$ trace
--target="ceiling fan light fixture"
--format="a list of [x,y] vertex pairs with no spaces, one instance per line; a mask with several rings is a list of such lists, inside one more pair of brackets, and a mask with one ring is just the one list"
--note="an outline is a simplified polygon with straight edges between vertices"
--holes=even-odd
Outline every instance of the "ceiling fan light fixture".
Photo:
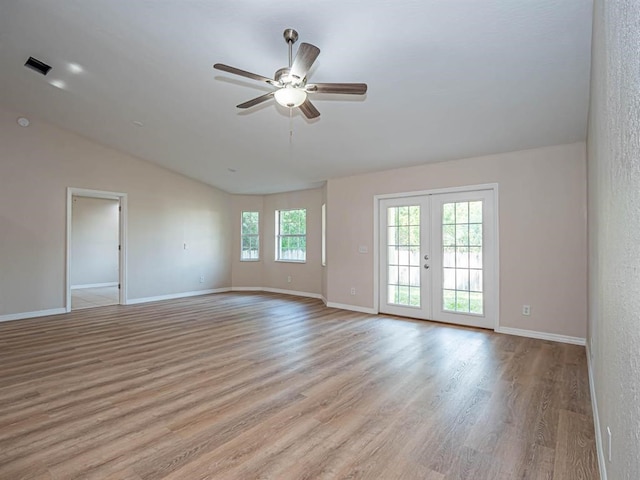
[[307,76],[314,62],[320,53],[320,48],[307,43],[301,43],[294,58],[292,48],[298,37],[297,31],[287,28],[284,32],[284,37],[287,43],[289,52],[289,59],[288,66],[277,70],[273,79],[220,63],[213,64],[213,68],[222,71],[266,83],[276,89],[245,102],[238,104],[236,108],[245,109],[250,108],[275,98],[277,104],[291,109],[299,106],[302,114],[308,119],[313,119],[319,117],[320,113],[308,98],[308,93],[321,93],[364,95],[367,90],[367,85],[363,83],[321,83],[307,84]]
[[307,98],[307,94],[305,90],[291,86],[286,86],[279,89],[273,94],[277,103],[285,107],[292,108],[297,107],[301,105],[305,102]]

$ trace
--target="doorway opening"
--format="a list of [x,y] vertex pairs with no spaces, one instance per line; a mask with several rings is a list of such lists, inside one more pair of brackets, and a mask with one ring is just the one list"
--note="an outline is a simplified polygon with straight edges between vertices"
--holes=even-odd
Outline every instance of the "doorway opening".
[[126,304],[126,194],[69,187],[67,191],[66,292],[66,311],[118,304]]

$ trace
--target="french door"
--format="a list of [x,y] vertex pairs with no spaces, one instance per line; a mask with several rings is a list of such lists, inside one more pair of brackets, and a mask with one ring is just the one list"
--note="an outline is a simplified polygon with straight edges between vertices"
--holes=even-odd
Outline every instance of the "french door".
[[379,310],[384,313],[486,328],[495,328],[496,320],[495,292],[497,288],[495,274],[494,199],[492,190],[475,191],[424,195],[383,199],[379,204],[380,245]]

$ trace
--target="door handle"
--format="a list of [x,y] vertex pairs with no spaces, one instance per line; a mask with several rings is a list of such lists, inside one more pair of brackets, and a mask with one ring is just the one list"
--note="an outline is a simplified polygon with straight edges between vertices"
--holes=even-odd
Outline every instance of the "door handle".
[[424,256],[424,260],[428,260],[429,258],[428,254],[425,254]]
[[429,269],[429,265],[428,264],[424,264],[424,268],[427,269]]

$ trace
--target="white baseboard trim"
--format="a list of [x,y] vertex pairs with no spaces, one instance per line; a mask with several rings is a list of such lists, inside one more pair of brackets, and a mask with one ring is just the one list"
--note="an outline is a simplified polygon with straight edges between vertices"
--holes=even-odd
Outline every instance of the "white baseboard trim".
[[18,320],[33,318],[41,317],[45,316],[56,315],[67,313],[66,308],[56,308],[52,309],[30,312],[26,312],[14,314],[2,315],[0,317],[0,322]]
[[144,303],[176,299],[188,297],[198,296],[217,293],[222,293],[229,292],[230,288],[224,287],[226,288],[210,289],[197,291],[185,292],[178,293],[158,296],[141,298],[131,299],[127,299],[127,305],[139,304]]
[[265,287],[262,291],[273,293],[283,294],[310,298],[321,299],[322,295],[321,294],[306,292],[289,290],[274,288]]
[[370,314],[374,315],[378,314],[378,310],[371,308],[339,303],[331,302],[327,302],[326,305],[327,307],[334,308],[362,313]]
[[73,290],[82,289],[93,288],[110,287],[117,286],[119,282],[108,282],[106,283],[84,284],[75,285],[71,285],[70,289]]
[[320,298],[323,302],[325,305],[326,307],[328,303],[328,302],[326,298],[322,295],[321,294],[321,298]]
[[275,288],[265,287],[232,287],[230,291],[242,291],[265,292],[283,294],[304,297],[320,299],[324,298],[320,294],[298,291],[288,290]]
[[508,327],[499,327],[494,330],[497,333],[513,335],[532,338],[552,341],[577,345],[586,346],[586,338],[567,336],[543,332],[520,329]]
[[600,480],[607,480],[607,473],[606,469],[604,448],[602,442],[602,434],[599,417],[599,413],[597,405],[597,400],[595,392],[595,387],[591,359],[591,353],[588,343],[586,349],[587,360],[590,392],[593,414],[596,442],[597,457],[598,461],[600,476]]

